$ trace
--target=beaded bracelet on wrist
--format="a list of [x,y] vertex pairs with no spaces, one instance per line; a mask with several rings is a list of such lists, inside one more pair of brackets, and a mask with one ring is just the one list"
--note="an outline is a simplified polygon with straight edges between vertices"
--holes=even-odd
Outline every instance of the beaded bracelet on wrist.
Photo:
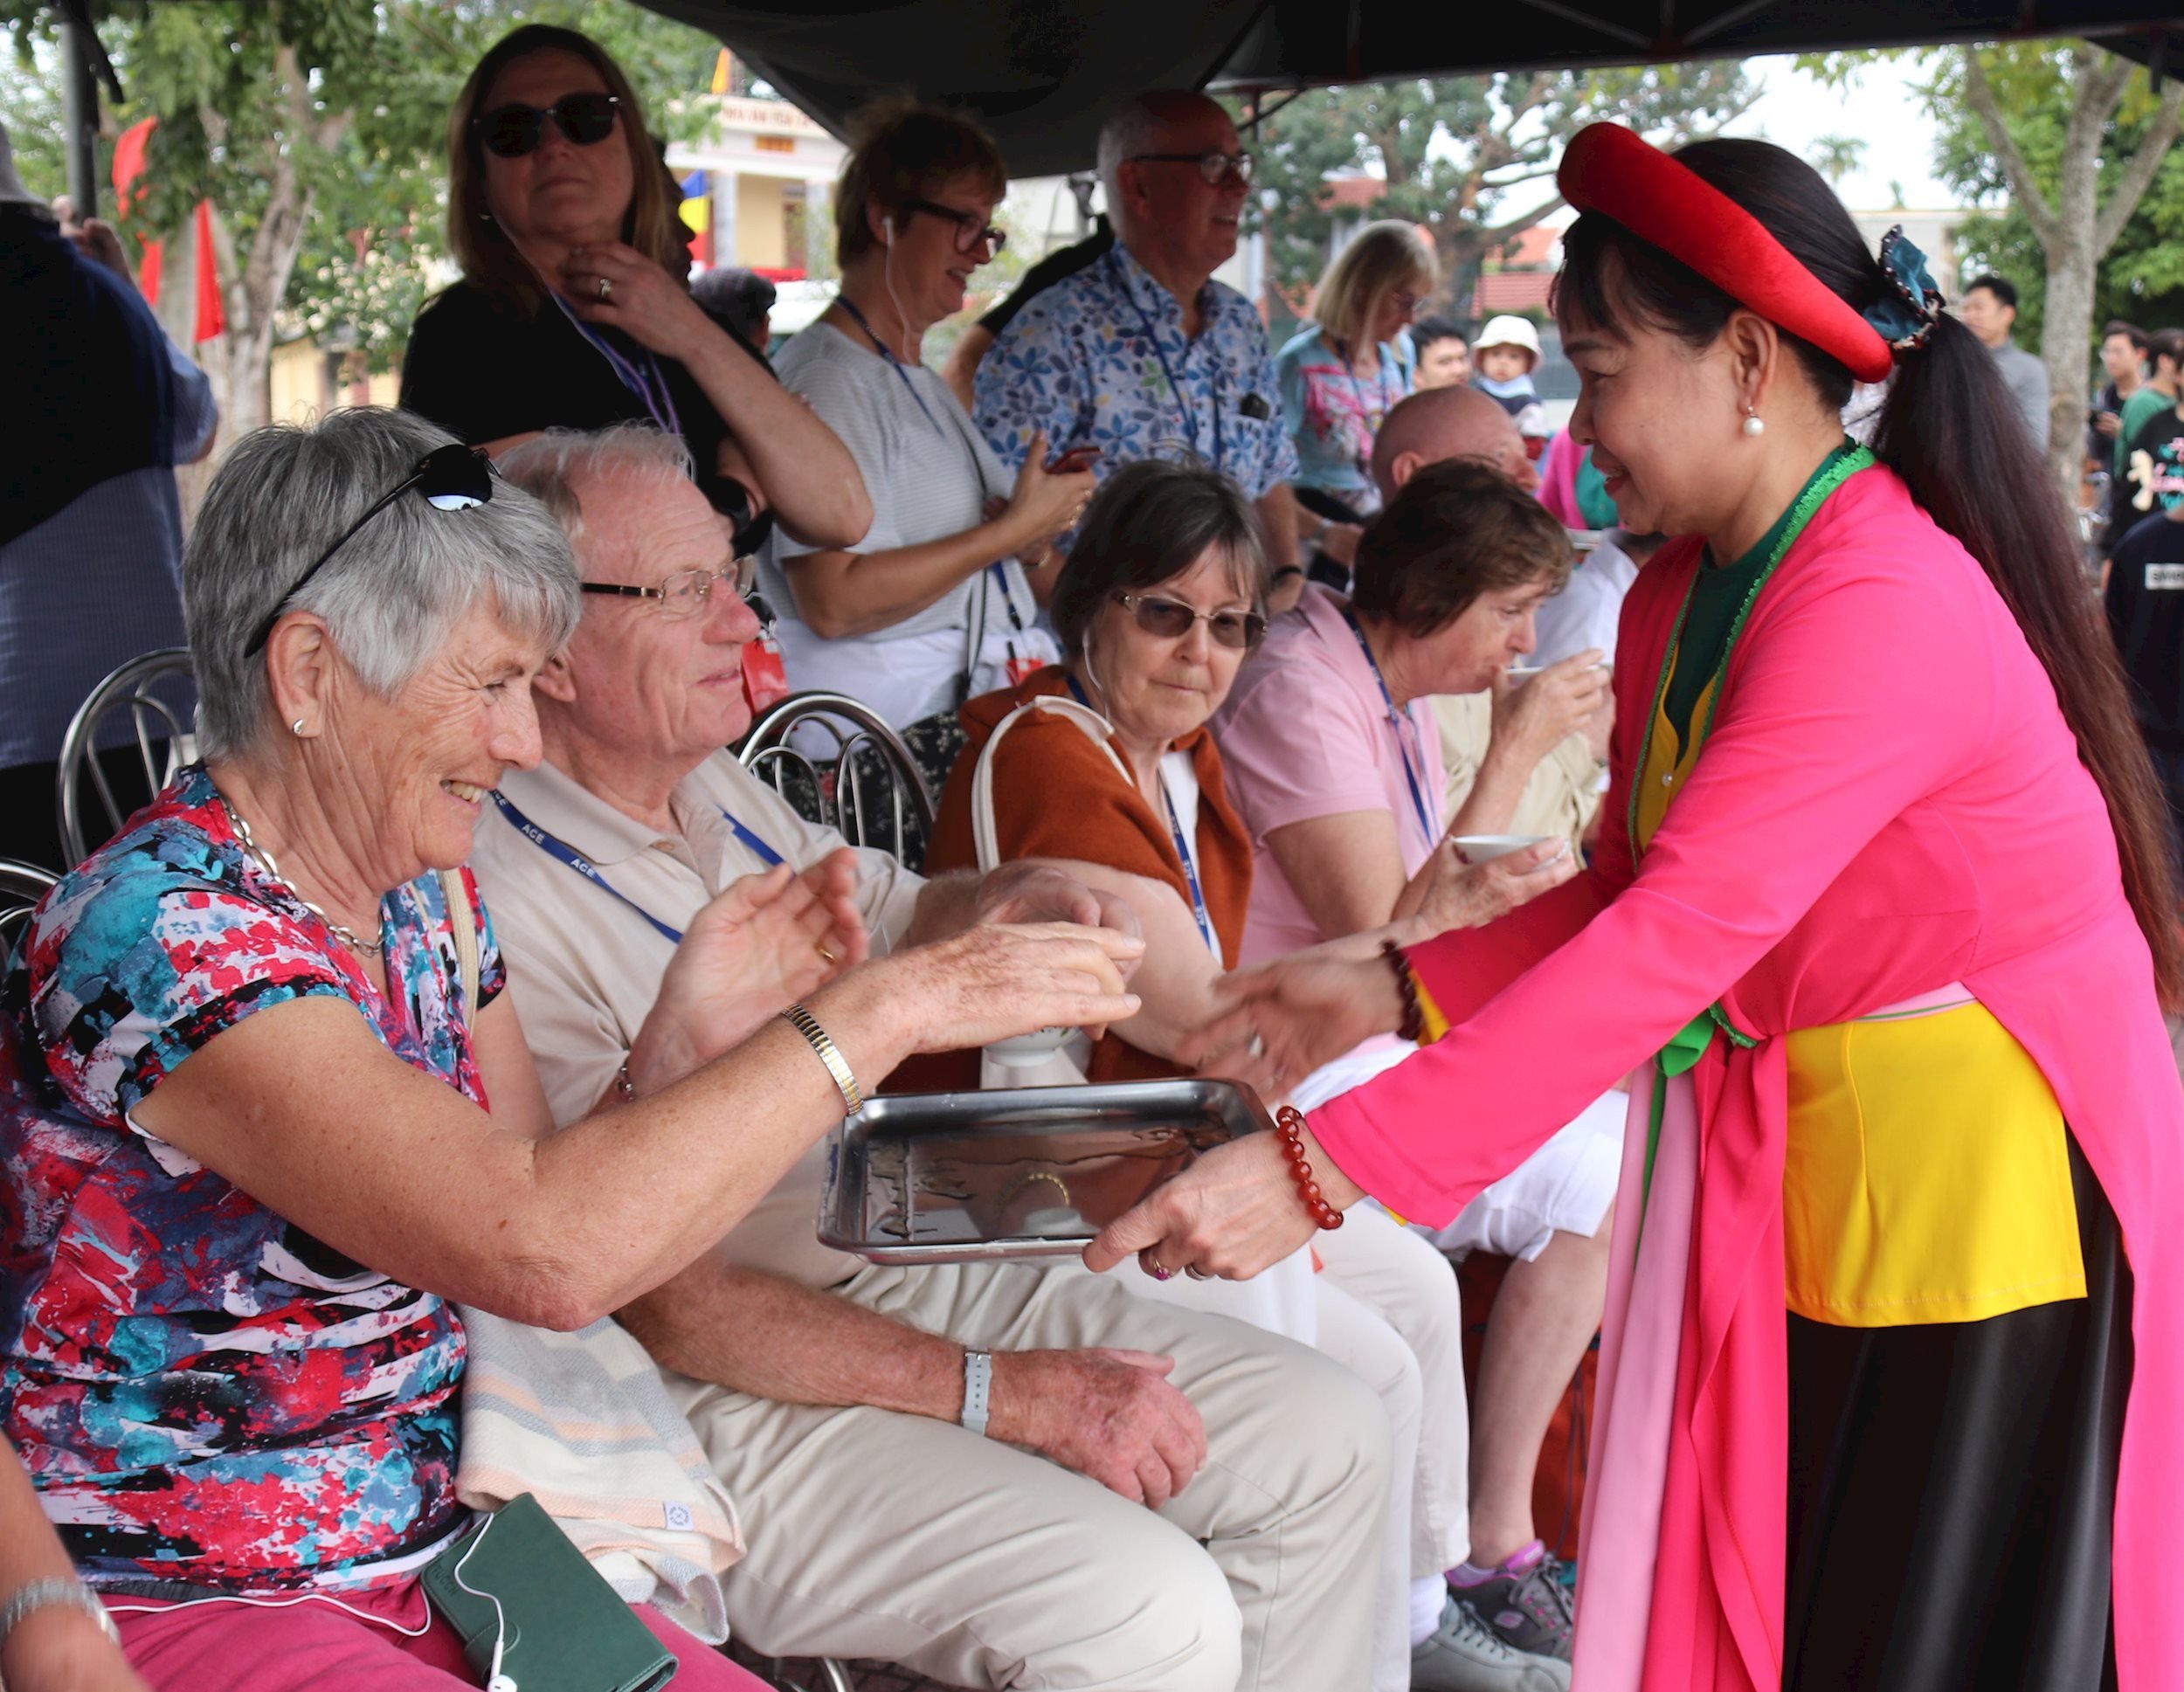
[[1425,1032],[1425,1019],[1417,982],[1408,961],[1400,948],[1392,939],[1381,942],[1381,953],[1393,972],[1402,1003],[1402,1015],[1396,1032],[1400,1039],[1414,1043],[1422,1041]]
[[1316,1180],[1303,1146],[1303,1118],[1293,1106],[1283,1105],[1277,1114],[1276,1125],[1283,1142],[1283,1156],[1305,1208],[1319,1229],[1329,1232],[1342,1227],[1345,1219],[1341,1211],[1328,1203]]

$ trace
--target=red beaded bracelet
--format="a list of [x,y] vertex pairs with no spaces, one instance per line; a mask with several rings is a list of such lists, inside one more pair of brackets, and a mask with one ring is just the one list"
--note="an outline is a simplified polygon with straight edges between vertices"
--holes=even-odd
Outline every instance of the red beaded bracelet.
[[1342,1212],[1326,1201],[1317,1183],[1312,1177],[1312,1168],[1305,1156],[1302,1139],[1304,1120],[1293,1106],[1284,1105],[1277,1112],[1276,1124],[1283,1141],[1283,1155],[1303,1203],[1315,1223],[1324,1232],[1340,1228],[1345,1219]]

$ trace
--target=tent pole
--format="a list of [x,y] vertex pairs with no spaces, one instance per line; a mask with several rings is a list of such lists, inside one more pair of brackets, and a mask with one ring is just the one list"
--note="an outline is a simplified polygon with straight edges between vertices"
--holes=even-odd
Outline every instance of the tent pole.
[[57,0],[64,53],[64,102],[69,192],[79,222],[98,214],[96,145],[100,122],[99,98],[94,67],[99,54],[86,0]]

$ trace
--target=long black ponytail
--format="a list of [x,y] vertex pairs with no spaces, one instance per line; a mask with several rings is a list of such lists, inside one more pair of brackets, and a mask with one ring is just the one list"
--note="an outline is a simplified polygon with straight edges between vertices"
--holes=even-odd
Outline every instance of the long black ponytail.
[[[1916,501],[1976,559],[2008,605],[2049,676],[2084,762],[2103,792],[2118,844],[2125,889],[2147,941],[2164,1008],[2184,1009],[2184,948],[2160,793],[2131,708],[2125,675],[2084,571],[2076,525],[2029,432],[2015,426],[2015,406],[1986,347],[1945,311],[1924,346],[1899,358],[1871,447],[1903,480]],[[1686,146],[1676,158],[1745,209],[1824,284],[1860,311],[1881,302],[1891,287],[1849,213],[1817,172],[1790,153],[1763,141],[1716,140]],[[1713,342],[1738,302],[1685,265],[1600,215],[1587,212],[1567,231],[1560,280],[1586,319],[1613,329],[1626,313],[1699,347]],[[1839,410],[1851,397],[1854,378],[1842,363],[1800,338],[1785,336],[1827,404]]]

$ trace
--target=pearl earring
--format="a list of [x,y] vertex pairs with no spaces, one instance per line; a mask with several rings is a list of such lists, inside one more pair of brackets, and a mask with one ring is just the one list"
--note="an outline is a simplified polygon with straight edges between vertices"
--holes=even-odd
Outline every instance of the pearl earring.
[[1745,437],[1755,439],[1763,435],[1766,428],[1764,421],[1749,407],[1741,426]]
[[304,732],[305,720],[300,716],[292,725],[292,733],[297,737],[302,737]]

